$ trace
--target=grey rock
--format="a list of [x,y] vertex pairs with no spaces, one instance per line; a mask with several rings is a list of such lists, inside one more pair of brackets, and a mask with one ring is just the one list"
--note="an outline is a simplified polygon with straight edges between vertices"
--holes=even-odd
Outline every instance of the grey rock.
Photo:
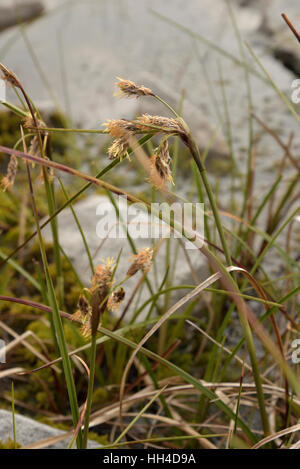
[[[218,129],[211,153],[225,159],[228,155],[227,137],[229,133],[222,91],[225,90],[235,160],[241,173],[246,173],[249,141],[248,122],[249,113],[245,69],[237,61],[242,60],[238,42],[224,0],[173,0],[165,3],[160,0],[110,0],[78,2],[68,2],[63,7],[60,0],[44,0],[49,14],[27,27],[27,34],[49,83],[63,106],[67,89],[74,126],[97,128],[105,119],[134,117],[139,112],[147,111],[169,115],[167,109],[153,102],[152,98],[124,100],[114,98],[116,76],[127,78],[151,87],[176,106],[184,88],[186,92],[182,115],[195,133],[201,149],[206,148],[213,129]],[[274,35],[285,31],[297,53],[299,46],[281,18],[281,14],[284,10],[292,19],[296,17],[298,0],[237,1],[232,2],[234,14],[244,42],[248,41],[278,87],[290,98],[295,75],[274,56]],[[250,80],[254,113],[279,135],[286,144],[294,132],[292,153],[299,160],[300,139],[299,125],[259,70],[260,78],[253,71],[258,69],[245,46],[245,56],[251,69]],[[5,63],[15,71],[35,102],[43,108],[49,101],[49,91],[33,67],[29,52],[21,39],[11,44],[11,30],[0,34],[0,50],[5,50]],[[254,205],[258,204],[275,179],[278,165],[284,152],[266,131],[254,121],[254,136],[256,159]],[[231,170],[225,166],[219,190],[221,208],[227,208],[231,197]],[[59,52],[62,52],[67,83],[62,87]],[[237,179],[235,184],[236,202],[240,204],[242,180]],[[286,181],[295,170],[288,164],[284,174]],[[184,189],[187,194],[191,182],[184,180]],[[9,100],[15,99],[8,90]],[[60,36],[61,41],[49,40]],[[283,46],[279,35],[278,45]],[[99,135],[99,147],[103,140]],[[212,182],[215,177],[209,172]]]
[[[47,439],[61,436],[66,432],[52,427],[16,413],[15,416],[16,438],[17,442],[22,446],[26,446],[35,443],[40,442]],[[13,440],[13,434],[12,413],[6,410],[0,409],[0,439],[4,444],[9,438]],[[70,440],[70,436],[49,446],[47,445],[40,446],[49,449],[66,449]],[[88,445],[89,448],[101,446],[97,443],[89,440]]]
[[[122,249],[120,260],[116,274],[115,283],[122,281],[130,265],[130,258],[133,252],[121,225],[115,225],[115,210],[108,198],[98,195],[92,195],[74,205],[74,209],[80,222],[93,258],[95,266],[108,257],[116,259]],[[91,273],[88,260],[80,234],[70,209],[66,209],[58,216],[59,238],[61,245],[69,257],[82,280],[86,286],[90,286]],[[192,274],[183,249],[179,246],[176,266],[174,260],[178,239],[171,238],[170,272],[174,272],[174,285],[194,284],[196,280]],[[159,239],[152,239],[149,230],[151,219],[149,215],[140,209],[135,217],[132,211],[128,213],[128,225],[129,229],[138,231],[140,237],[133,239],[137,250],[152,246],[152,242],[158,243]],[[163,279],[166,272],[165,251],[165,240],[160,247],[152,269],[148,274],[149,279],[155,293]],[[204,280],[208,274],[207,262],[199,251],[194,249],[187,249],[188,256],[199,281]],[[123,284],[126,294],[126,299],[129,299],[141,275],[139,272]],[[121,220],[125,220],[127,215],[126,203],[121,201],[119,207]],[[139,304],[143,303],[151,296],[146,286],[144,284]],[[51,231],[47,226],[43,231],[43,236],[46,241],[51,241]],[[112,231],[106,240],[105,236],[110,228],[116,228],[120,230],[116,239],[112,238],[114,235]],[[127,314],[126,319],[130,319],[137,305],[134,301]],[[185,290],[179,290],[178,294],[172,295],[173,302],[184,295]],[[147,315],[149,306],[140,314],[139,319],[144,319]],[[135,237],[134,231],[131,231],[131,237]]]
[[[108,118],[131,117],[148,108],[169,115],[164,107],[153,106],[152,99],[136,100],[119,100],[113,97],[115,77],[120,76],[151,86],[177,106],[182,90],[186,90],[183,111],[183,116],[196,133],[198,142],[203,150],[207,145],[213,129],[219,129],[212,147],[212,154],[228,155],[226,119],[220,77],[220,65],[228,105],[234,154],[241,173],[247,170],[248,112],[245,70],[234,61],[197,38],[198,34],[226,52],[241,60],[238,42],[224,0],[198,0],[163,2],[156,0],[127,0],[123,2],[112,0],[77,2],[68,2],[64,7],[59,0],[44,0],[49,13],[30,26],[27,32],[42,69],[47,72],[47,79],[62,105],[65,101],[64,90],[68,90],[70,106],[75,125],[96,128]],[[286,2],[277,0],[247,3],[245,7],[237,1],[233,2],[233,10],[243,38],[251,44],[280,89],[291,94],[291,85],[294,75],[273,57],[266,29],[262,28],[262,22],[266,21],[269,29],[278,28],[278,24],[285,30],[280,14]],[[273,89],[263,80],[251,73],[251,86],[254,111],[287,142],[291,131],[295,132],[294,147],[299,149],[300,137],[297,124]],[[35,102],[42,107],[49,102],[49,92],[36,72],[28,64],[32,62],[25,44],[20,39],[6,50],[5,63],[19,75]],[[254,137],[257,145],[256,176],[257,194],[261,194],[273,179],[274,167],[283,153],[275,142],[257,124]],[[228,199],[228,188],[231,183],[230,170],[225,171],[220,189],[224,207]],[[61,86],[61,70],[58,49],[63,53],[67,83],[65,87]],[[0,36],[0,48],[5,46],[11,39],[7,31]],[[154,15],[153,11],[182,26],[178,27]],[[245,49],[245,54],[253,70],[257,67]],[[61,37],[61,48],[56,41],[48,38]],[[292,0],[288,3],[294,7],[299,2]],[[273,15],[278,23],[274,26],[271,21]],[[205,78],[206,74],[210,83],[209,87]]]
[[0,7],[0,32],[6,29],[19,24],[23,22],[26,22],[36,18],[42,15],[44,11],[44,7],[41,1],[27,1],[22,0],[22,2],[13,2],[13,6],[10,1],[10,5]]
[[285,13],[294,25],[299,30],[298,22],[299,6],[299,2],[296,0],[289,0],[288,2],[284,0],[266,0],[262,2],[258,0],[251,1],[251,7],[262,14],[262,24],[260,30],[265,36],[265,44],[268,52],[272,52],[275,59],[281,62],[283,66],[290,70],[298,76],[300,76],[300,45],[282,17],[282,13]]
[[[218,124],[214,114],[208,110],[212,106],[199,61],[199,55],[205,58],[212,56],[215,63],[216,57],[204,46],[197,50],[195,41],[177,29],[154,16],[152,10],[169,17],[215,42],[221,41],[223,46],[225,40],[230,49],[237,50],[236,42],[223,0],[183,1],[162,2],[158,0],[127,1],[105,0],[101,2],[89,1],[82,4],[75,2],[61,8],[60,1],[46,0],[47,9],[51,15],[47,15],[37,23],[30,26],[28,33],[42,68],[47,71],[47,81],[55,86],[55,92],[63,103],[64,97],[59,74],[58,51],[58,43],[48,39],[61,34],[69,94],[73,114],[82,125],[96,127],[108,118],[131,117],[140,111],[140,100],[118,100],[113,97],[115,77],[122,76],[147,85],[152,84],[156,91],[162,94],[164,98],[170,98],[174,106],[178,106],[182,89],[186,89],[184,116],[195,131],[201,148],[205,148],[213,131]],[[27,50],[21,42],[18,46],[9,50],[6,55],[8,63],[22,78],[29,87],[34,100],[43,105],[48,101],[48,94],[40,80],[27,65],[30,61]],[[247,35],[256,31],[260,24],[260,14],[254,9],[235,8],[241,29]],[[228,148],[224,138],[219,130],[212,145],[212,152],[222,155],[228,153]],[[167,109],[155,106],[164,114],[168,114]],[[0,44],[6,43],[4,36]],[[146,100],[145,107],[151,102]],[[219,81],[215,75],[214,81]]]

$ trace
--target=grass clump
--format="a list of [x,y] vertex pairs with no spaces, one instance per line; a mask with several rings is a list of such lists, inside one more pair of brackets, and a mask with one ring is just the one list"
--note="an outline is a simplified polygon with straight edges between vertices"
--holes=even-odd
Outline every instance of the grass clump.
[[[166,115],[144,114],[133,119],[117,118],[107,121],[102,129],[66,129],[58,117],[46,124],[14,73],[2,66],[5,78],[20,91],[25,101],[26,111],[10,106],[16,114],[14,139],[1,141],[0,151],[19,165],[13,186],[11,174],[0,197],[4,202],[1,236],[5,244],[0,267],[6,279],[0,292],[4,335],[18,340],[9,352],[5,369],[10,370],[16,362],[26,373],[12,372],[15,384],[14,404],[29,414],[49,419],[54,425],[63,416],[68,428],[72,428],[72,445],[86,449],[91,428],[97,431],[97,441],[107,447],[146,447],[151,443],[163,448],[188,448],[291,447],[298,442],[296,432],[299,419],[300,393],[298,364],[291,358],[293,340],[299,337],[299,256],[295,249],[296,226],[299,216],[298,194],[299,172],[291,148],[287,148],[271,187],[254,203],[254,178],[252,125],[249,121],[249,149],[246,174],[237,173],[242,187],[240,203],[224,208],[218,197],[219,180],[213,186],[206,160],[210,144],[202,154],[190,129],[179,113],[152,90],[130,80],[120,79],[116,86],[123,97],[158,101],[165,106]],[[124,276],[120,276],[119,264],[124,260],[116,242],[116,256],[96,262],[72,204],[90,189],[101,190],[114,205],[114,195],[125,195],[130,203],[143,203],[146,211],[150,211],[152,201],[187,201],[205,203],[204,240],[182,221],[156,213],[174,231],[193,241],[195,249],[186,259],[194,280],[194,285],[176,285],[176,271],[182,267],[176,263],[177,251],[183,247],[177,242],[174,257],[168,240],[154,240],[153,244],[138,251],[128,231],[127,236],[133,253]],[[91,282],[84,286],[80,276],[61,248],[56,216],[70,206],[89,260]],[[93,176],[80,170],[73,136],[82,133],[110,136],[111,140],[105,165]],[[144,182],[144,190],[138,194],[124,186],[115,174],[131,167],[138,168]],[[193,269],[193,256],[203,256],[209,271],[202,283]],[[154,278],[160,257],[164,254],[166,274],[160,286],[148,273],[152,270]],[[181,176],[191,187],[188,195],[178,195],[177,186]],[[29,188],[29,200],[15,204],[16,194],[22,194],[21,182]],[[44,241],[41,229],[50,223],[53,242],[49,247]],[[280,275],[274,274],[267,266],[274,256],[279,259]],[[286,181],[283,176],[288,160],[295,174]],[[128,298],[128,281],[137,282],[132,298]],[[174,302],[170,292],[184,290],[179,301]],[[7,404],[11,398],[7,385],[1,392]],[[236,186],[236,171],[231,176],[231,194]],[[127,309],[133,305],[133,317],[126,321]],[[232,153],[230,161],[232,171],[237,164]],[[34,138],[35,152],[27,143]],[[250,122],[251,94],[248,88]],[[145,301],[143,289],[151,296]],[[41,216],[48,218],[41,226]]]

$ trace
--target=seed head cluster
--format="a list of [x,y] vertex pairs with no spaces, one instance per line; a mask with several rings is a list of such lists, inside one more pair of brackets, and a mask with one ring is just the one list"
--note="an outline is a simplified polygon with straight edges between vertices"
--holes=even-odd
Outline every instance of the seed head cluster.
[[130,277],[136,274],[138,271],[143,270],[144,272],[148,272],[151,268],[152,267],[153,249],[147,247],[138,252],[138,254],[132,256],[131,259],[132,263],[130,267],[127,272],[127,276]]
[[[34,137],[32,138],[30,143],[28,152],[30,155],[37,156],[41,157],[40,145],[39,141],[38,132],[42,138],[48,137],[48,131],[43,129],[47,128],[46,127],[46,124],[41,120],[37,118],[35,120],[29,114],[24,121],[24,127],[34,133],[35,133]],[[36,123],[37,125],[38,131],[36,128]]]
[[[187,130],[183,124],[183,121],[179,118],[170,118],[159,116],[153,116],[148,114],[144,114],[134,121],[126,120],[128,119],[109,120],[102,125],[106,125],[106,132],[110,134],[114,139],[113,143],[108,150],[108,154],[110,159],[122,158],[124,155],[128,155],[129,144],[130,138],[138,134],[145,133],[172,135],[176,135],[180,137],[184,140],[186,138]],[[150,89],[143,86],[122,78],[117,78],[120,80],[116,84],[119,89],[119,94],[128,98],[132,97],[151,96],[156,96]]]
[[154,95],[150,89],[145,87],[141,85],[138,85],[132,81],[123,79],[124,78],[117,77],[119,81],[115,84],[119,89],[119,91],[115,94],[123,97],[130,98],[134,97],[138,98],[142,96],[154,96]]
[[86,290],[90,299],[89,301],[82,293],[80,296],[78,302],[78,309],[73,316],[75,320],[80,320],[82,324],[82,334],[86,337],[96,334],[101,315],[105,310],[108,304],[109,294],[112,285],[113,265],[115,260],[108,258],[104,264],[101,264],[96,267],[94,274],[91,280],[91,288]]
[[[174,184],[172,177],[172,173],[170,168],[171,160],[170,153],[169,155],[168,141],[169,140],[165,139],[160,146],[156,149],[154,154],[151,159],[152,170],[151,173],[151,182],[159,188],[164,186],[166,182],[170,182]],[[156,177],[158,172],[159,179]]]
[[0,71],[2,72],[2,76],[4,80],[11,84],[13,86],[20,89],[22,88],[21,85],[20,81],[14,72],[13,72],[0,63]]

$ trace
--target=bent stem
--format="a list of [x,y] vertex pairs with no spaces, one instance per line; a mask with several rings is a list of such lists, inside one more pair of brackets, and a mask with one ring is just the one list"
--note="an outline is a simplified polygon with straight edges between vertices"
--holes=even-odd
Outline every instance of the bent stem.
[[217,228],[223,249],[226,260],[228,267],[231,263],[231,257],[225,237],[218,209],[213,194],[212,189],[207,176],[205,166],[203,162],[197,145],[191,137],[190,138],[188,144],[189,149],[198,169],[204,186],[211,206],[214,218]]
[[[270,434],[269,424],[266,411],[264,395],[262,385],[255,349],[253,338],[250,326],[248,321],[245,302],[239,295],[240,291],[235,281],[218,258],[209,250],[204,246],[201,250],[210,261],[214,268],[223,273],[223,281],[226,287],[231,293],[234,300],[237,306],[239,317],[247,346],[249,355],[251,362],[253,374],[256,386],[259,405],[263,429],[266,436]],[[222,245],[227,264],[231,265],[231,258],[225,237],[219,213],[207,175],[205,166],[201,158],[198,146],[189,132],[186,143],[197,166],[210,203],[219,235]]]
[[[262,385],[255,349],[253,338],[250,326],[248,322],[247,315],[245,310],[246,306],[243,300],[239,295],[239,289],[236,283],[232,277],[227,271],[217,257],[212,254],[213,253],[206,248],[204,253],[211,261],[223,274],[223,280],[227,289],[231,292],[235,300],[237,306],[239,317],[247,346],[249,355],[251,362],[253,374],[256,386],[259,405],[263,429],[266,436],[270,434],[269,424],[266,411],[264,395]],[[227,263],[231,265],[231,258],[225,238],[219,214],[208,178],[206,174],[206,169],[201,159],[198,147],[193,140],[189,148],[197,166],[209,199],[220,238]]]
[[256,356],[253,338],[247,315],[247,307],[244,300],[241,296],[237,285],[233,278],[217,257],[209,250],[204,246],[200,249],[209,261],[214,269],[220,271],[223,275],[221,280],[231,295],[237,307],[238,313],[248,350],[255,382],[263,429],[266,436],[270,434],[269,424],[266,409],[261,377]]

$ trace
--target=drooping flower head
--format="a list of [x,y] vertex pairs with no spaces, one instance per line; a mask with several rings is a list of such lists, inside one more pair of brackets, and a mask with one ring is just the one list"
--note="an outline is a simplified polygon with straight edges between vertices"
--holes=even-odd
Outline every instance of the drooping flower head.
[[117,77],[119,81],[119,82],[115,83],[119,90],[116,94],[118,96],[130,98],[134,97],[138,98],[142,96],[154,96],[154,95],[150,89],[145,87],[141,85],[138,85],[132,81],[123,79],[124,78]]
[[0,62],[0,71],[2,72],[2,76],[4,80],[10,83],[11,85],[16,87],[20,89],[21,88],[21,84],[19,79],[18,78],[15,74],[15,73],[10,70],[2,64]]
[[114,159],[120,157],[127,154],[127,151],[130,145],[129,144],[130,137],[136,135],[140,131],[137,125],[128,120],[124,119],[117,120],[109,120],[102,125],[106,125],[106,132],[110,134],[114,139],[112,144],[108,150],[109,158]]
[[148,272],[151,268],[152,264],[153,253],[153,249],[151,248],[146,247],[140,251],[135,255],[134,255],[129,259],[133,262],[127,272],[127,276],[131,277],[131,276],[135,275],[138,271],[143,270],[144,272]]
[[[166,182],[170,182],[174,184],[170,167],[171,159],[169,152],[168,145],[168,140],[164,140],[160,146],[156,150],[154,154],[151,159],[152,170],[151,173],[151,182],[159,188],[165,184]],[[160,181],[157,181],[157,172],[159,177]]]

